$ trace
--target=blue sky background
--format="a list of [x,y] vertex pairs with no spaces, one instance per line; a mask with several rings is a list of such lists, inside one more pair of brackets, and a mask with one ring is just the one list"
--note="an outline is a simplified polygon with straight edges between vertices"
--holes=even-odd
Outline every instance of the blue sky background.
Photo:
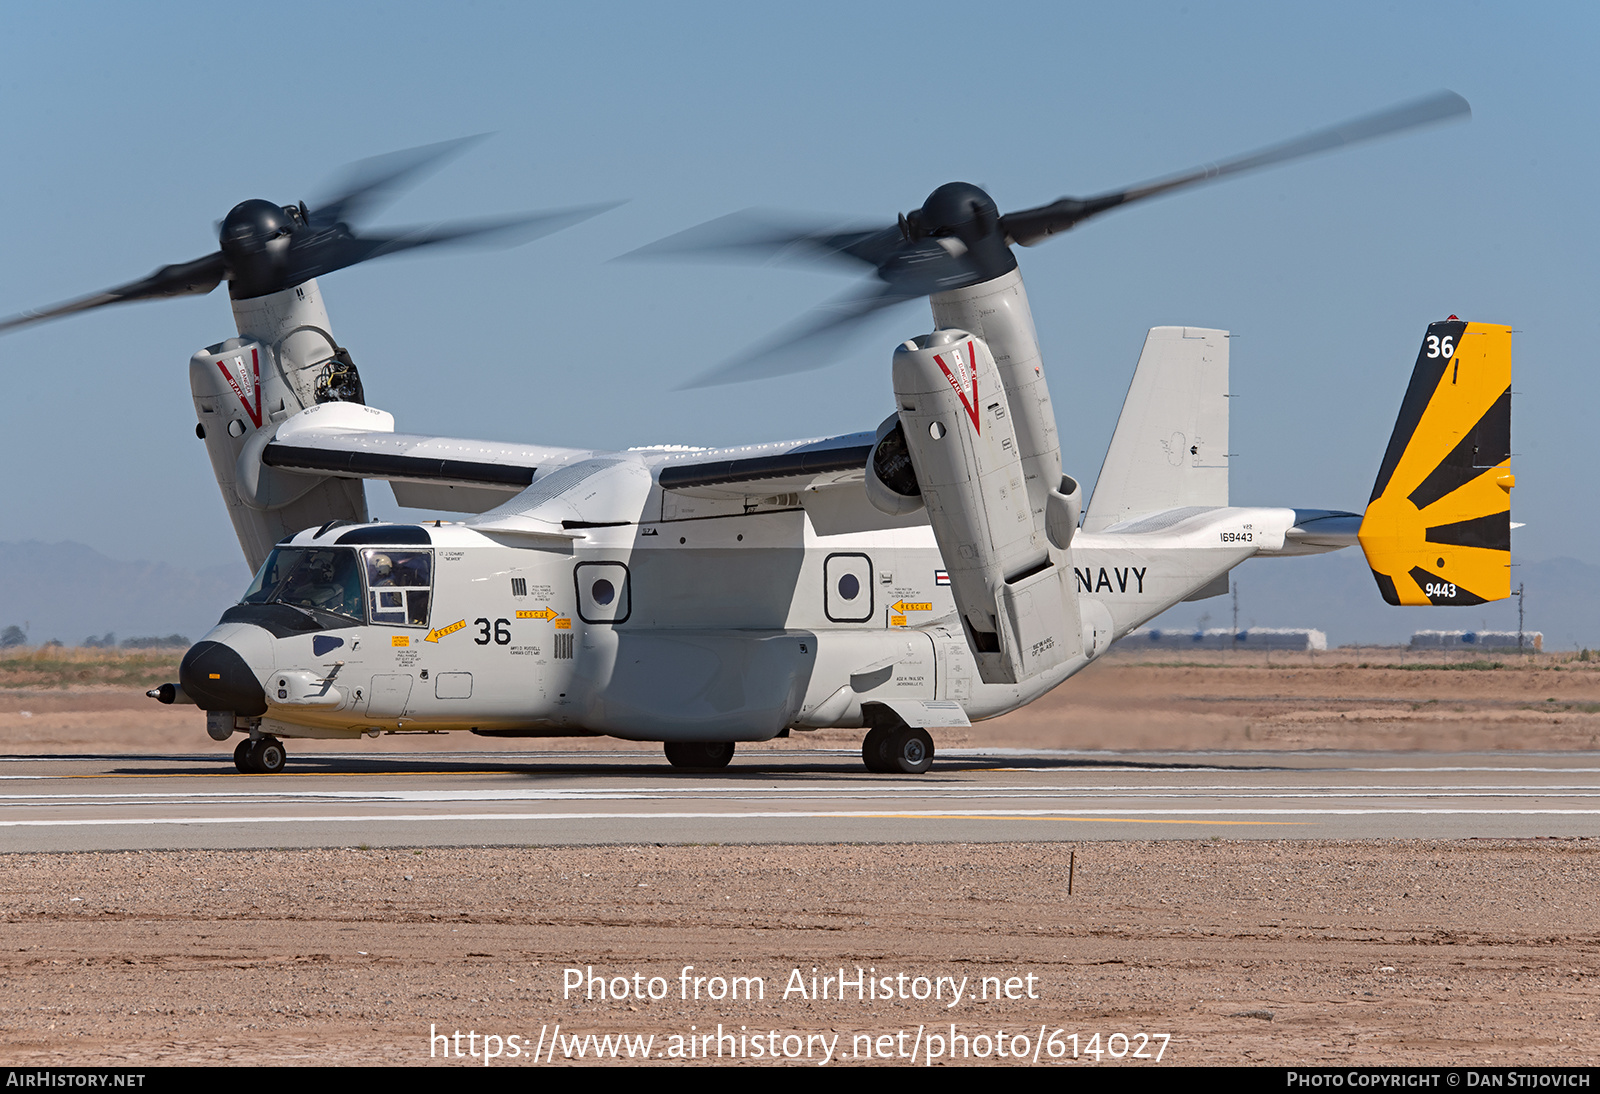
[[[1144,180],[1449,87],[1472,102],[1475,118],[1110,213],[1045,246],[1020,251],[1058,412],[1067,471],[1093,482],[1147,327],[1171,322],[1231,329],[1235,502],[1359,508],[1365,501],[1426,323],[1452,314],[1516,327],[1514,549],[1526,560],[1565,555],[1600,563],[1590,450],[1597,399],[1595,367],[1598,7],[1575,4],[676,4],[7,5],[0,40],[0,107],[8,152],[0,164],[0,314],[57,302],[215,249],[214,222],[245,197],[313,201],[347,161],[474,132],[496,135],[398,201],[377,223],[404,224],[626,198],[621,209],[522,249],[376,261],[322,281],[336,331],[361,366],[370,402],[395,414],[399,429],[571,445],[725,444],[871,429],[889,410],[890,347],[932,325],[923,306],[892,311],[832,367],[788,379],[684,393],[674,386],[850,286],[831,271],[609,263],[618,254],[710,218],[754,205],[888,222],[952,178],[986,185],[1004,211]],[[109,555],[201,567],[240,557],[194,426],[185,365],[192,351],[234,333],[224,289],[207,297],[112,308],[0,338],[1,540],[80,540]],[[370,490],[377,515],[397,513],[385,487]]]

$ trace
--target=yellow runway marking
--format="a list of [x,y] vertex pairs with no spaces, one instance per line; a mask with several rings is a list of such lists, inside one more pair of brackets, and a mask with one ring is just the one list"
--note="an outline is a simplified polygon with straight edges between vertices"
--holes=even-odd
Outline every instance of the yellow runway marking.
[[1121,817],[1033,816],[973,814],[921,814],[889,813],[885,814],[854,814],[858,816],[881,819],[958,820],[1037,820],[1106,823],[1167,824],[1188,824],[1227,825],[1310,826],[1316,822],[1289,822],[1206,820],[1174,820]]

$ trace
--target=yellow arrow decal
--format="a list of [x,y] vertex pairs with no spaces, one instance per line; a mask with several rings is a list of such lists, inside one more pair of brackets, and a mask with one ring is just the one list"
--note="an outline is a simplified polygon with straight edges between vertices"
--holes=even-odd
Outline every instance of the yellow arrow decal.
[[929,602],[908,602],[900,601],[890,606],[892,611],[901,613],[913,611],[932,611],[933,605]]
[[517,610],[516,614],[516,618],[521,619],[529,619],[552,620],[556,619],[560,614],[558,611],[552,608],[547,607],[538,611]]
[[467,626],[466,620],[462,619],[448,626],[430,631],[423,641],[437,643],[439,639],[459,631]]

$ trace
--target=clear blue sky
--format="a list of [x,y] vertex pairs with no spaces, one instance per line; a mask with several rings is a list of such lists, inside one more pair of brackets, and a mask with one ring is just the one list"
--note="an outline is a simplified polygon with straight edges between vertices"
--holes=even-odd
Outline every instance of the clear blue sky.
[[[1147,326],[1174,323],[1231,328],[1235,501],[1358,508],[1364,503],[1426,322],[1452,314],[1516,327],[1516,552],[1600,561],[1588,439],[1596,409],[1596,62],[1600,9],[1580,4],[1002,4],[265,4],[8,4],[0,37],[0,99],[7,149],[0,168],[0,314],[70,298],[215,249],[214,224],[239,199],[312,200],[342,163],[377,153],[489,130],[495,137],[420,185],[379,221],[402,224],[624,198],[630,204],[558,236],[512,251],[394,259],[331,275],[322,283],[338,335],[361,365],[369,397],[405,430],[589,446],[666,442],[723,444],[870,429],[889,411],[889,349],[931,325],[924,307],[892,312],[837,365],[792,379],[685,393],[674,386],[849,286],[832,272],[609,263],[615,255],[715,216],[756,205],[887,221],[951,178],[981,183],[1007,210],[1147,179],[1448,87],[1473,103],[1473,119],[1115,212],[1021,256],[1050,373],[1068,471],[1093,481]],[[185,364],[193,350],[234,333],[225,294],[111,309],[0,338],[1,539],[82,540],[111,555],[199,566],[240,558],[194,427]],[[373,488],[375,512],[396,513],[386,487]]]

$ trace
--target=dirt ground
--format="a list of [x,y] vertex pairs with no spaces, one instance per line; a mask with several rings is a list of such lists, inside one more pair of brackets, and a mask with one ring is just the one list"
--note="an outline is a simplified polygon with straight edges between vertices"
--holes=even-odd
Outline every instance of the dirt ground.
[[[548,1063],[643,1047],[597,1038],[652,1036],[650,1059],[722,1062],[887,1063],[1167,1063],[1593,1065],[1600,1062],[1600,846],[1589,840],[1330,842],[1209,840],[936,846],[535,848],[14,854],[0,860],[0,1063],[12,1065],[297,1064],[481,1064],[488,1045],[496,1067]],[[1508,657],[1501,668],[1425,668],[1397,650],[1227,660],[1228,654],[1157,665],[1126,655],[1099,664],[1028,710],[939,740],[940,746],[1182,748],[1595,749],[1600,731],[1600,662]],[[0,739],[9,753],[226,751],[204,736],[195,711],[160,707],[123,687],[31,688],[0,690]],[[355,742],[357,749],[507,747],[455,734]],[[801,735],[770,747],[850,746],[854,734]]]
[[[6,1064],[469,1064],[431,1034],[500,1038],[500,1066],[527,1066],[541,1035],[654,1035],[657,1060],[691,1034],[731,1034],[834,1039],[833,1064],[862,1064],[865,1051],[905,1064],[918,1030],[944,1036],[944,1062],[993,1063],[1001,1032],[1008,1052],[1048,1063],[1052,1033],[1066,1063],[1076,1033],[1080,1064],[1142,1050],[1171,1064],[1596,1064],[1600,848],[1588,841],[1419,843],[1163,842],[944,846],[527,848],[12,855],[5,861],[0,1056]],[[962,1000],[904,998],[944,976],[966,982]],[[732,977],[761,977],[763,998],[726,999]],[[890,998],[859,999],[858,967]],[[845,969],[846,999],[820,980]],[[587,998],[590,974],[607,982],[605,998]]]

